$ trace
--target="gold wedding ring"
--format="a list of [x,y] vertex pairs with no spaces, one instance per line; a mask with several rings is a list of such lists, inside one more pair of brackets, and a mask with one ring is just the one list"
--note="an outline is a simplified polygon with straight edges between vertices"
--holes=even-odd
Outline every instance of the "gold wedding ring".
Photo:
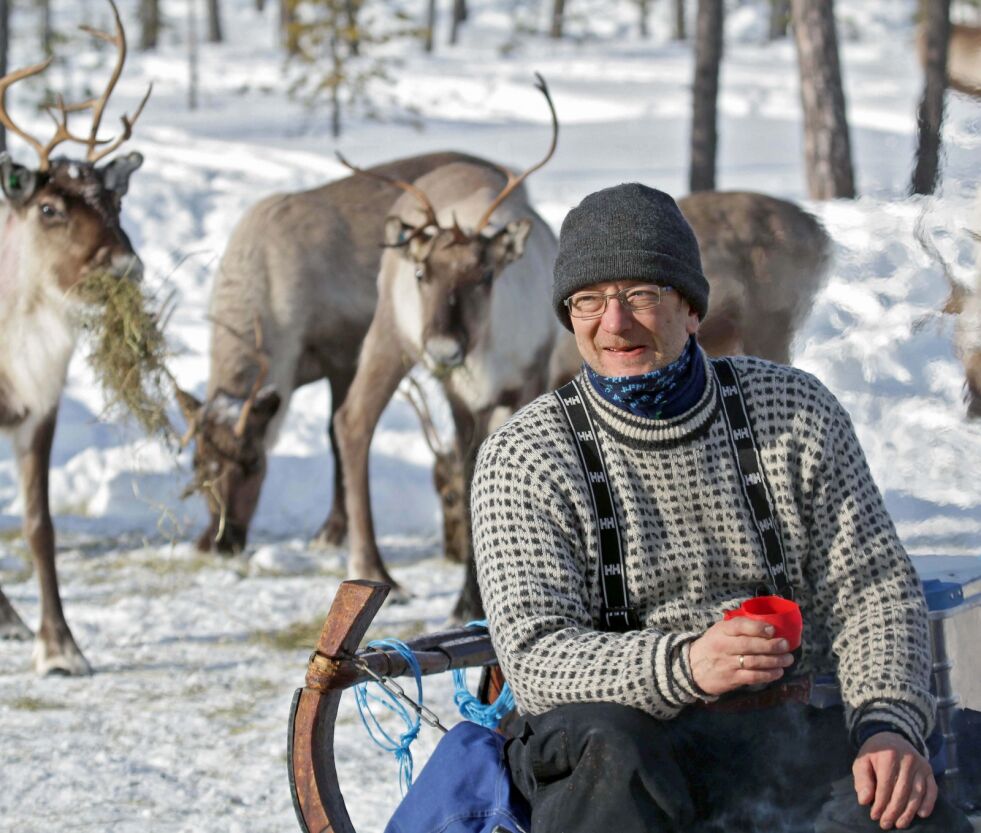
[[739,666],[740,670],[744,670],[745,667],[744,662],[744,655],[740,654],[738,657]]

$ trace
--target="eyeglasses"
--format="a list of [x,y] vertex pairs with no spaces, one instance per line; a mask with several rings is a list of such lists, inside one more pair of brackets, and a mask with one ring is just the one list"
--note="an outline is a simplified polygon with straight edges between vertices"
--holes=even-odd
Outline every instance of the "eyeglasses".
[[621,306],[633,312],[647,309],[660,304],[664,293],[674,291],[671,286],[649,285],[627,288],[611,294],[605,294],[598,292],[582,292],[565,299],[563,303],[567,308],[571,317],[579,319],[588,319],[602,316],[606,309],[609,299],[616,297]]

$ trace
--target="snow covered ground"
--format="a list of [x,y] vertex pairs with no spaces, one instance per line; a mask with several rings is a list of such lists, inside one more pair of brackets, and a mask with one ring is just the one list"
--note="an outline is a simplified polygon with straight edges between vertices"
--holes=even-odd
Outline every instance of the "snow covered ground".
[[[271,464],[247,554],[233,559],[197,554],[189,543],[205,523],[200,500],[180,501],[191,461],[139,436],[133,427],[99,421],[102,400],[80,350],[63,399],[51,473],[62,591],[74,634],[98,673],[89,679],[37,679],[28,671],[29,646],[0,642],[0,830],[279,831],[295,829],[285,771],[286,713],[330,599],[344,573],[344,552],[321,553],[305,548],[329,507],[332,464],[325,437],[327,388],[316,384],[297,393]],[[359,165],[431,150],[457,148],[519,166],[536,162],[548,144],[548,114],[531,81],[536,70],[549,80],[562,125],[558,153],[527,185],[543,216],[557,228],[565,212],[590,190],[634,178],[680,195],[686,190],[691,49],[669,41],[668,3],[654,4],[651,40],[638,40],[632,24],[635,7],[624,2],[574,43],[527,37],[510,50],[512,17],[532,14],[533,6],[477,0],[458,48],[439,47],[433,59],[406,51],[381,122],[352,118],[338,143],[328,138],[326,114],[311,115],[285,97],[281,55],[273,48],[273,3],[262,16],[245,0],[226,2],[228,45],[202,47],[200,109],[187,111],[185,54],[179,38],[186,7],[176,0],[163,5],[174,26],[158,55],[133,53],[105,126],[136,103],[150,79],[156,88],[131,145],[147,157],[124,203],[125,224],[146,265],[149,285],[179,292],[171,335],[180,354],[173,367],[185,387],[202,395],[208,371],[206,306],[211,277],[232,227],[247,207],[273,191],[306,188],[345,173],[332,154],[338,148]],[[935,573],[981,555],[981,425],[966,422],[961,395],[962,373],[951,346],[952,322],[938,314],[948,291],[944,271],[921,250],[913,231],[921,222],[961,281],[977,279],[977,251],[966,230],[981,226],[977,190],[981,107],[960,95],[949,99],[944,185],[938,198],[907,199],[920,80],[912,46],[913,0],[839,0],[844,73],[859,192],[858,201],[810,204],[836,241],[836,266],[796,344],[795,362],[823,378],[851,412],[895,521],[911,552]],[[738,5],[730,15],[721,96],[720,189],[755,189],[802,202],[805,197],[795,56],[790,42],[764,43],[765,2]],[[462,574],[442,560],[436,500],[430,485],[430,455],[409,405],[395,400],[385,414],[373,448],[374,506],[384,555],[414,599],[382,610],[372,634],[410,636],[444,621]],[[339,718],[340,776],[358,831],[380,831],[398,797],[395,761],[370,746],[349,701]],[[0,445],[0,583],[29,623],[37,618],[38,590],[18,530],[21,507],[10,448]],[[66,64],[53,68],[50,83],[80,90],[82,74],[108,69],[84,36],[72,36]],[[15,9],[11,67],[36,61],[33,11]],[[56,12],[56,26],[107,19],[101,3],[84,0]],[[453,721],[449,680],[428,682],[426,700]],[[9,95],[19,119],[42,133],[47,123],[25,109],[39,87]],[[132,41],[137,37],[136,1],[120,4]],[[437,738],[424,731],[418,744],[420,763]],[[404,118],[411,104],[425,129]],[[12,140],[21,162],[32,157]]]

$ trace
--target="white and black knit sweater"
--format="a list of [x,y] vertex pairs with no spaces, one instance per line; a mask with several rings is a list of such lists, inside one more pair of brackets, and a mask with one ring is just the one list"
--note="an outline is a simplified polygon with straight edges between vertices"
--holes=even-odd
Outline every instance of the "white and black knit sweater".
[[[707,367],[708,387],[696,406],[679,417],[660,421],[636,417],[602,399],[583,376],[581,382],[608,468],[623,543],[630,597],[643,628],[623,634],[598,631],[602,594],[598,570],[597,535],[590,494],[567,424],[554,394],[543,395],[519,412],[482,445],[472,489],[474,542],[480,586],[497,655],[523,712],[537,714],[568,702],[613,701],[642,709],[659,718],[671,718],[687,705],[705,698],[692,683],[687,644],[754,592],[768,574],[727,438],[714,373]],[[930,655],[925,605],[919,581],[888,516],[846,412],[822,383],[802,371],[752,358],[734,358],[775,505],[775,514],[804,621],[802,670],[835,673],[840,681],[850,731],[866,721],[889,721],[922,748],[933,723],[934,702],[929,692]]]

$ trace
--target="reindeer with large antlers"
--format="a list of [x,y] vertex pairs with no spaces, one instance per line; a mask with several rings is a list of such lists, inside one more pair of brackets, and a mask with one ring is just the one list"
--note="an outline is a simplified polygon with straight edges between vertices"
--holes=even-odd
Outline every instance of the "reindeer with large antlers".
[[[419,362],[440,378],[452,415],[464,465],[464,506],[477,450],[501,409],[515,410],[548,388],[549,360],[561,330],[548,302],[556,242],[553,234],[519,189],[526,178],[553,157],[559,125],[549,93],[541,78],[538,83],[552,114],[553,136],[546,157],[520,175],[463,162],[447,164],[411,182],[387,179],[405,192],[393,205],[385,226],[385,248],[378,271],[378,304],[363,344],[356,375],[334,422],[345,481],[350,553],[348,571],[350,576],[380,580],[397,587],[381,560],[374,533],[368,482],[368,451],[379,417],[405,374]],[[475,599],[461,600],[463,609],[475,608]],[[377,178],[377,174],[348,165],[358,173]]]
[[[0,156],[0,183],[7,201],[0,205],[0,430],[11,437],[19,465],[24,504],[23,530],[35,560],[40,586],[41,612],[33,659],[37,673],[85,674],[91,671],[65,620],[55,570],[55,537],[48,501],[48,468],[59,400],[76,339],[73,311],[80,302],[72,290],[89,275],[108,272],[122,279],[140,279],[143,267],[120,223],[121,201],[127,190],[130,175],[143,163],[139,153],[130,153],[97,168],[97,164],[127,141],[149,95],[149,90],[133,116],[122,116],[122,131],[113,140],[98,137],[106,105],[121,74],[126,54],[125,33],[113,0],[114,34],[82,27],[95,37],[116,45],[118,59],[102,96],[69,105],[60,99],[48,112],[55,124],[54,137],[43,143],[17,126],[7,113],[6,92],[17,81],[44,72],[51,60],[10,73],[0,80],[0,119],[9,132],[22,138],[39,156],[36,169],[15,164],[7,154]],[[0,590],[0,637],[28,639],[31,633]],[[86,146],[85,161],[50,156],[64,141]],[[69,125],[71,115],[91,111],[91,124],[87,137],[75,136]]]

